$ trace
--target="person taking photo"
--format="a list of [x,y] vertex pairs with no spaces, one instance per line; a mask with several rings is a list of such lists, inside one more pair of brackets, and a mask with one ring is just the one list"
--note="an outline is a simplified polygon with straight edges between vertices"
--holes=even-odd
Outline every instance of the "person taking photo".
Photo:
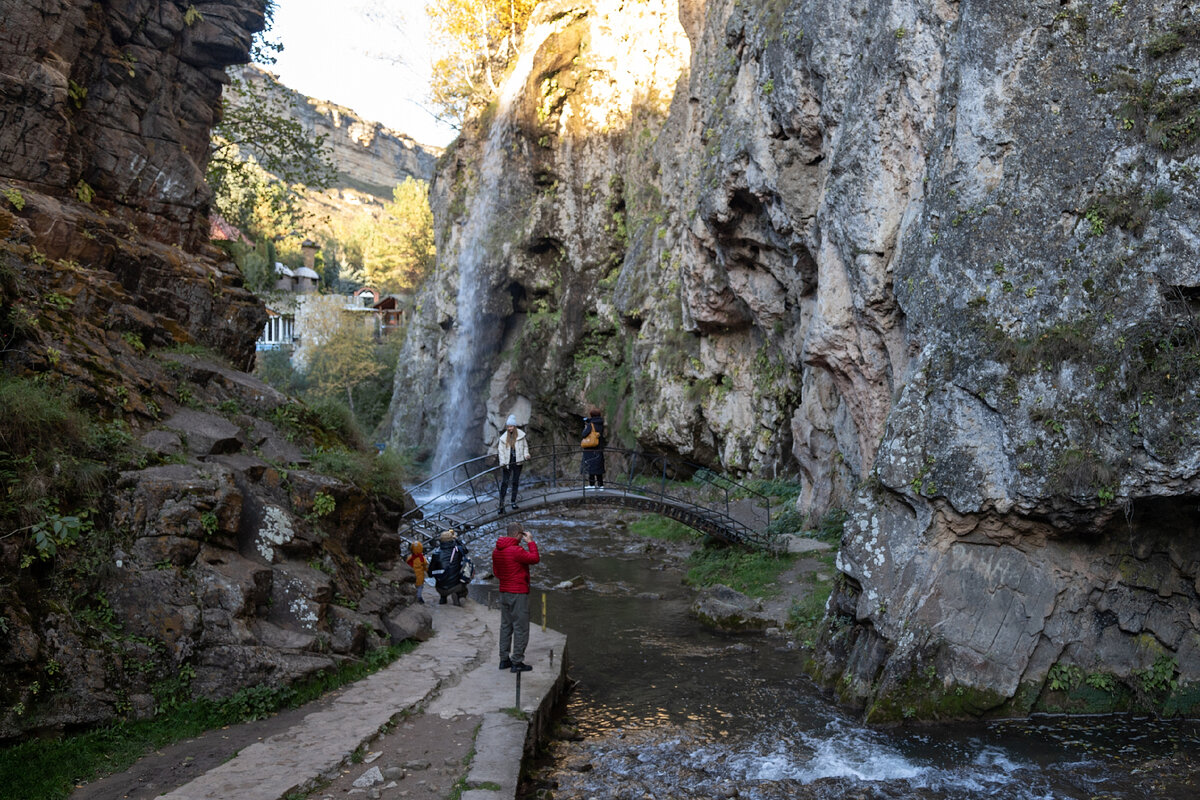
[[500,669],[508,669],[514,673],[528,671],[533,668],[524,662],[525,652],[529,638],[529,619],[530,565],[538,563],[540,558],[537,546],[529,532],[523,530],[520,523],[514,522],[507,526],[507,535],[498,538],[492,556],[493,573],[499,582],[501,613],[501,624],[499,638]]

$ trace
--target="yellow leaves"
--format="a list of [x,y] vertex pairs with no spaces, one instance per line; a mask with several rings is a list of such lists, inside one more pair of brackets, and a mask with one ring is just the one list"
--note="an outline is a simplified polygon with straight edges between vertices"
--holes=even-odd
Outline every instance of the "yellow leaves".
[[424,181],[408,178],[394,189],[392,201],[388,202],[376,217],[364,216],[332,225],[330,234],[339,244],[343,277],[378,288],[385,293],[393,293],[415,287],[433,267],[435,254],[432,214],[428,204],[428,184]]
[[435,49],[438,55],[434,60],[430,99],[450,117],[461,120],[469,106],[488,100],[497,88],[497,78],[515,56],[526,24],[538,0],[428,0],[426,11],[430,18]]
[[358,384],[378,376],[384,368],[374,357],[374,344],[371,331],[363,324],[340,324],[327,339],[314,348],[308,360],[306,374],[311,392],[319,397],[332,399],[341,396]]

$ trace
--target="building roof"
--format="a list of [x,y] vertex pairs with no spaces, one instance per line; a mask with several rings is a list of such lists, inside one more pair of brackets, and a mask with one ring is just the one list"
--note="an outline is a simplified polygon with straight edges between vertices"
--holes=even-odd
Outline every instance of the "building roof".
[[320,277],[318,273],[312,269],[307,267],[299,267],[294,272],[295,277],[310,278],[314,280],[319,280]]
[[276,262],[274,266],[274,271],[279,275],[286,277],[295,277],[296,273],[281,262]]

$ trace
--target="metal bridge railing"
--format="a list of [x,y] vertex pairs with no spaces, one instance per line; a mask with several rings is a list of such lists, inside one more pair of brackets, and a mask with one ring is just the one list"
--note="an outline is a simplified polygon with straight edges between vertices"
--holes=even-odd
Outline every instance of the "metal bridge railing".
[[[604,496],[586,489],[586,476],[580,472],[581,448],[568,445],[531,446],[529,459],[523,464],[518,502],[545,505],[577,503],[581,495],[612,504],[639,505],[641,499],[657,500],[666,508],[687,513],[678,514],[687,525],[692,514],[695,528],[724,531],[727,539],[766,547],[771,516],[770,497],[711,469],[674,456],[614,448],[604,448],[606,466]],[[461,461],[409,490],[420,505],[406,513],[402,522],[415,534],[431,540],[442,530],[495,522],[502,471],[494,454]]]

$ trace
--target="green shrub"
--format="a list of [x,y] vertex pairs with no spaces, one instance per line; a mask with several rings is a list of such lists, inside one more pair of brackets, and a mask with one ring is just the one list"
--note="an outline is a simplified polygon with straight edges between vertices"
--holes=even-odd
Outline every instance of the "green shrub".
[[398,450],[387,450],[377,455],[372,451],[350,450],[343,447],[330,448],[320,448],[311,455],[313,468],[318,472],[350,482],[363,489],[397,500],[406,496],[405,483],[412,473],[412,462]]
[[824,617],[826,604],[832,591],[832,583],[828,583],[820,585],[814,585],[811,592],[793,602],[788,614],[787,627],[808,643],[814,638]]
[[102,449],[102,445],[122,438],[109,427],[96,425],[76,407],[70,391],[34,380],[10,376],[0,376],[0,413],[5,421],[3,435],[0,439],[0,518],[8,530],[27,527],[43,520],[50,512],[70,514],[99,493],[108,481],[110,470],[105,462],[120,456],[118,452]]
[[787,554],[774,554],[758,551],[751,551],[729,546],[711,545],[694,551],[688,558],[688,568],[685,580],[687,584],[699,587],[723,584],[745,594],[756,597],[770,597],[779,594],[778,577],[794,562],[794,556]]
[[698,538],[698,532],[680,522],[658,514],[649,514],[638,519],[630,525],[630,531],[637,535],[658,540],[672,542],[681,542]]
[[310,407],[318,422],[322,427],[337,434],[350,449],[362,449],[365,445],[364,438],[354,414],[346,404],[336,400],[328,399],[322,399],[311,402]]

